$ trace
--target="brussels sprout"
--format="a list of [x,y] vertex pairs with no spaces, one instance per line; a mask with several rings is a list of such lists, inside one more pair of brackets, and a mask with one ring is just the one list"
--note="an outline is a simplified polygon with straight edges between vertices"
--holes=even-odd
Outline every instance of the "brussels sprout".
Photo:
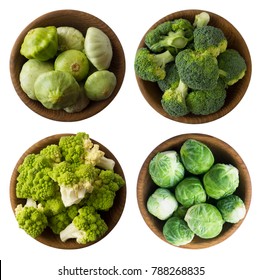
[[89,76],[88,77],[84,85],[87,97],[91,100],[96,101],[100,101],[108,98],[113,92],[115,88],[117,81],[116,77],[113,72],[111,72],[107,70],[101,70],[93,73]]
[[167,189],[159,188],[155,190],[153,194],[151,194],[147,201],[147,208],[149,212],[150,213],[154,216],[161,220],[165,220],[169,218],[177,208],[178,204],[173,193],[169,190]]
[[84,50],[84,41],[85,39],[82,33],[77,29],[73,27],[63,26],[59,26],[61,27],[57,27],[58,43],[58,50],[62,52],[68,50],[72,49],[82,51]]
[[202,238],[207,239],[215,237],[219,235],[222,230],[224,222],[224,221],[221,214],[217,208],[213,205],[206,203],[201,203],[192,206],[189,208],[186,214],[185,219],[190,229],[198,236]]
[[53,70],[39,75],[35,82],[34,87],[35,91],[35,95],[38,101],[40,101],[45,108],[49,109],[58,110],[70,106],[76,102],[79,96],[80,92],[80,86],[72,75],[66,72],[59,71]]
[[166,151],[157,153],[150,162],[149,165],[149,173],[152,179],[155,184],[161,187],[169,188],[173,187],[184,178],[185,170],[183,165],[180,161],[178,153],[175,151],[169,150],[171,151]]
[[175,217],[179,218],[184,219],[185,216],[188,209],[189,208],[187,208],[182,205],[178,205],[178,207],[175,211],[172,216]]
[[35,81],[40,74],[53,70],[53,63],[49,62],[45,62],[34,59],[30,59],[24,63],[20,72],[19,78],[21,87],[28,97],[34,100],[38,100],[35,96],[34,85]]
[[221,199],[217,202],[217,207],[221,213],[224,220],[225,221],[231,223],[236,223],[238,222],[245,217],[246,212],[246,208],[244,203],[240,197],[236,195],[230,195],[226,197]]
[[193,232],[188,226],[186,222],[182,219],[176,217],[172,217],[168,219],[164,225],[163,230],[163,234],[166,240],[170,243],[176,246],[186,245],[192,241],[194,237],[194,233]]
[[84,86],[82,85],[80,85],[80,93],[78,98],[76,102],[72,105],[64,108],[64,110],[68,113],[75,113],[80,112],[86,108],[89,105],[90,101],[86,95],[85,93]]
[[57,56],[54,63],[54,69],[57,70],[69,72],[78,82],[86,78],[89,70],[89,62],[86,56],[82,51],[76,50],[66,50]]
[[183,206],[188,207],[189,207],[195,204],[201,203],[206,201],[206,194],[201,182],[199,178],[193,177],[186,177],[188,178],[184,178],[181,182],[179,182],[175,189],[175,196],[178,202],[182,204]]
[[49,26],[45,27],[39,27],[32,29],[27,33],[21,46],[20,53],[28,59],[32,59],[33,58],[37,59],[41,61],[46,61],[53,58],[56,54],[58,49],[58,41],[57,30],[55,26]]
[[189,139],[185,141],[181,147],[180,152],[181,159],[186,169],[186,170],[195,175],[203,174],[204,173],[208,171],[214,163],[214,157],[212,151],[203,143],[199,141],[193,139]]
[[84,46],[85,52],[88,58],[95,67],[99,70],[104,70],[108,69],[111,63],[112,58],[113,54],[112,46],[109,38],[103,31],[98,28],[94,27],[89,27],[87,30],[85,38]]
[[203,180],[204,187],[206,191],[207,195],[215,199],[219,199],[223,197],[225,197],[234,193],[236,189],[239,185],[239,172],[237,168],[230,164],[225,164],[217,163],[204,175]]

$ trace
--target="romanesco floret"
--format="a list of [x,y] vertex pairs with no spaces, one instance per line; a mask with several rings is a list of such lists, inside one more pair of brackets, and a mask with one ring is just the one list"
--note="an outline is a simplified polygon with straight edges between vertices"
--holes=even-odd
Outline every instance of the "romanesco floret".
[[123,178],[118,174],[110,170],[102,170],[99,175],[95,182],[95,186],[93,192],[88,196],[87,200],[87,204],[93,206],[96,210],[107,211],[113,206],[114,201],[116,194],[116,193],[124,184],[125,183]]
[[98,144],[94,144],[89,137],[89,135],[83,132],[80,132],[75,135],[68,136],[64,136],[60,138],[59,145],[62,154],[65,160],[70,163],[74,163],[78,164],[83,163],[90,163],[95,166],[98,166],[105,169],[113,169],[115,164],[113,160],[105,157],[105,152],[101,151]]
[[48,218],[48,226],[52,231],[52,232],[56,234],[60,234],[60,232],[66,228],[72,221],[72,220],[69,216],[66,210],[62,212]]
[[18,171],[19,174],[17,178],[16,192],[17,198],[31,198],[37,201],[48,199],[55,195],[58,189],[58,185],[48,176],[48,172],[52,169],[52,165],[51,161],[44,156],[39,154],[30,154],[24,159],[23,163],[19,166]]
[[66,210],[66,209],[61,198],[61,197],[59,190],[55,196],[41,202],[41,206],[43,207],[44,214],[48,217],[54,216]]
[[15,216],[19,226],[22,229],[33,238],[36,238],[43,233],[48,224],[48,221],[46,217],[43,212],[42,208],[37,206],[33,206],[18,204],[15,210]]
[[100,238],[106,233],[108,229],[107,225],[100,215],[96,211],[94,207],[90,206],[85,206],[79,209],[79,213],[73,220],[65,229],[60,232],[60,238],[62,242],[64,242],[69,239],[76,239],[76,242],[80,244],[85,244],[89,242],[93,242],[98,240]]
[[47,146],[40,151],[40,155],[42,155],[51,160],[52,162],[57,163],[61,162],[62,160],[62,154],[60,149],[58,145],[56,144],[52,144]]

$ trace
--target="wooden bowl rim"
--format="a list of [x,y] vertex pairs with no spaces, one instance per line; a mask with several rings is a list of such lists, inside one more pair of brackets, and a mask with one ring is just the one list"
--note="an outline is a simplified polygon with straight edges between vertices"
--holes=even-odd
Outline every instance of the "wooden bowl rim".
[[[222,30],[227,34],[228,43],[229,41],[228,48],[230,48],[232,44],[245,58],[247,66],[247,70],[244,78],[234,85],[229,87],[225,105],[217,112],[207,115],[196,115],[190,114],[180,117],[173,117],[166,113],[162,107],[160,102],[162,94],[156,83],[145,81],[136,75],[135,74],[138,86],[143,96],[150,106],[157,112],[164,117],[171,120],[187,124],[197,124],[206,123],[217,120],[226,115],[230,112],[237,106],[244,96],[250,83],[252,70],[252,65],[250,53],[247,45],[244,39],[238,30],[227,20],[221,16],[213,12],[199,9],[187,9],[168,14],[157,21],[148,29],[142,38],[137,48],[137,50],[142,47],[146,47],[144,40],[147,33],[161,23],[165,21],[183,17],[191,20],[197,14],[204,11],[210,14],[210,25],[217,26],[226,25],[227,28]],[[236,37],[243,45],[241,46],[233,41]],[[217,24],[217,20],[220,20],[220,25]],[[227,31],[228,27],[230,27],[231,32]],[[233,40],[231,41],[231,36]]]
[[[154,234],[164,241],[172,246],[187,249],[198,249],[207,248],[218,244],[229,238],[242,224],[249,210],[252,194],[252,188],[250,176],[247,168],[244,162],[238,153],[228,144],[220,139],[210,135],[199,133],[186,133],[172,137],[166,140],[154,148],[149,154],[142,165],[138,176],[137,185],[137,200],[139,209],[144,221]],[[191,243],[181,246],[175,246],[165,240],[162,231],[163,222],[154,217],[147,211],[146,204],[148,197],[157,187],[152,181],[148,172],[148,167],[151,160],[156,154],[156,153],[170,149],[175,149],[178,153],[182,144],[189,138],[195,139],[204,143],[213,151],[215,155],[221,150],[221,158],[227,150],[226,158],[231,158],[231,164],[238,166],[241,181],[239,186],[235,193],[244,192],[244,197],[242,197],[246,207],[246,215],[242,220],[235,224],[224,223],[222,232],[217,237],[210,239],[202,239],[196,236]],[[218,150],[214,151],[214,146],[216,146]],[[149,185],[150,187],[150,191],[148,191]],[[144,187],[146,183],[147,188]],[[145,194],[146,190],[148,194]],[[215,158],[217,163],[216,156]]]
[[[67,122],[78,121],[90,118],[105,109],[114,99],[120,90],[124,79],[126,67],[125,54],[121,42],[111,27],[102,20],[92,14],[78,10],[70,9],[62,9],[48,12],[36,18],[23,29],[18,36],[12,48],[9,63],[10,74],[12,83],[17,94],[24,104],[34,112],[41,116],[51,120]],[[20,48],[24,38],[28,31],[33,28],[39,26],[56,25],[50,23],[57,21],[57,17],[61,18],[62,22],[68,21],[67,26],[72,26],[81,25],[78,20],[82,18],[87,18],[92,24],[82,28],[86,29],[91,26],[97,27],[103,30],[109,36],[113,50],[113,56],[111,64],[108,70],[114,72],[117,78],[117,84],[113,92],[109,98],[101,101],[91,101],[90,103],[83,111],[74,113],[68,113],[63,110],[53,110],[45,108],[40,102],[31,99],[25,94],[20,85],[19,78],[19,73],[23,64],[27,59],[20,54]],[[70,22],[69,18],[78,19],[77,23]],[[17,65],[19,60],[21,61],[21,67]],[[44,23],[47,19],[52,22]],[[65,26],[65,24],[57,25],[55,26]],[[85,36],[84,31],[81,31],[83,34]]]
[[[119,221],[123,213],[125,205],[126,199],[126,183],[117,193],[113,207],[109,211],[101,213],[101,215],[107,222],[109,228],[105,235],[100,238],[94,242],[89,242],[86,244],[78,244],[75,240],[71,239],[64,242],[60,241],[59,235],[55,235],[50,229],[46,229],[43,234],[36,238],[28,236],[33,239],[48,246],[59,249],[78,249],[88,247],[98,242],[103,239],[112,231]],[[70,133],[60,133],[62,134],[57,134],[46,137],[40,140],[27,149],[21,156],[15,165],[11,176],[10,183],[10,188],[9,192],[10,196],[10,202],[13,213],[15,212],[15,209],[18,204],[24,204],[26,200],[17,198],[15,191],[16,185],[16,181],[18,174],[17,168],[23,161],[26,156],[31,153],[37,153],[44,147],[51,144],[57,144],[59,140],[62,136],[71,136],[76,134]],[[114,160],[115,160],[115,171],[122,176],[125,181],[125,176],[122,168],[120,164],[116,158],[110,150],[94,139],[90,138],[94,144],[98,144],[101,150],[105,152],[105,156],[107,156]],[[117,213],[117,216],[112,214]],[[110,224],[108,224],[109,220]]]

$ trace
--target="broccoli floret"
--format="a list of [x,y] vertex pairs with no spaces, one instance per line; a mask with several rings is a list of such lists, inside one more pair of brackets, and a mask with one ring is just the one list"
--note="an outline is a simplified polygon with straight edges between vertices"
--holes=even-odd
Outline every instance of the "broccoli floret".
[[54,196],[58,189],[58,185],[48,176],[48,174],[52,167],[52,163],[50,159],[46,158],[44,155],[36,154],[30,154],[25,158],[23,162],[18,168],[19,174],[17,178],[16,191],[16,196],[19,198],[31,198],[37,201],[45,200],[50,198]]
[[193,22],[193,27],[197,28],[202,27],[208,25],[208,24],[210,20],[210,15],[206,12],[202,12],[200,13],[196,15],[195,14],[194,24]]
[[54,144],[51,144],[44,148],[40,151],[40,155],[42,155],[49,159],[55,163],[58,163],[62,161],[62,154],[60,149],[58,145]]
[[65,229],[60,232],[60,238],[62,242],[64,242],[69,239],[76,239],[76,242],[80,244],[85,244],[89,242],[93,242],[97,240],[103,236],[107,232],[108,228],[107,224],[105,222],[100,215],[96,211],[94,207],[90,206],[85,206],[79,209],[79,213],[73,220]]
[[190,49],[186,49],[181,51],[177,54],[175,61],[180,78],[189,88],[197,90],[210,90],[216,87],[217,81],[219,77],[219,71],[217,59],[213,56],[207,52],[201,53],[203,52],[198,52]]
[[166,74],[165,78],[164,79],[157,82],[158,85],[162,92],[164,92],[172,86],[173,87],[174,87],[178,86],[180,79],[177,69],[176,64],[173,62],[171,62],[167,64],[165,68]]
[[208,52],[212,55],[216,57],[221,53],[223,53],[227,48],[228,41],[227,40],[222,30],[219,28],[212,26],[208,25],[200,28],[196,28],[194,31],[194,46],[196,51],[204,52],[206,51]]
[[123,178],[118,174],[110,170],[102,170],[99,175],[95,182],[95,186],[93,192],[89,195],[86,203],[89,205],[93,206],[96,210],[108,211],[113,205],[116,194],[116,193],[125,183]]
[[166,75],[165,68],[166,64],[167,64],[172,61],[174,61],[174,57],[173,56],[168,50],[162,53],[157,54],[151,53],[149,49],[145,48],[139,48],[136,54],[134,66],[135,70],[135,73],[142,79],[148,81],[155,82],[164,79]]
[[89,193],[93,191],[93,183],[96,177],[98,172],[96,167],[91,164],[86,164],[74,165],[64,161],[56,165],[53,169],[49,174],[52,179],[57,182],[60,188],[61,198],[65,206],[67,207],[73,204],[77,204],[85,197],[86,193]]
[[60,138],[59,145],[62,154],[65,160],[70,163],[74,163],[78,164],[83,163],[90,163],[96,166],[107,169],[113,169],[115,164],[114,160],[104,157],[105,153],[99,149],[99,144],[93,144],[87,133],[80,132],[75,135],[69,136],[64,136]]
[[225,83],[219,79],[217,86],[213,89],[215,90],[203,91],[197,90],[189,93],[186,99],[186,103],[188,108],[190,112],[196,115],[206,115],[217,112],[219,110],[223,107],[224,103],[225,103],[226,95]]
[[66,210],[48,218],[48,227],[54,232],[52,233],[58,234],[68,226],[72,221],[72,220],[69,216]]
[[181,79],[177,87],[172,87],[166,90],[162,96],[161,103],[163,108],[168,114],[172,116],[177,117],[183,116],[189,113],[189,111],[186,104],[186,97],[188,93],[188,86],[182,82],[182,80]]
[[48,224],[48,222],[47,218],[43,212],[42,208],[37,206],[36,204],[35,206],[25,205],[19,204],[15,209],[15,216],[19,226],[22,229],[33,238],[37,238],[44,231]]
[[159,53],[168,50],[173,54],[177,53],[179,49],[183,49],[187,44],[187,43],[193,39],[193,27],[189,21],[183,18],[172,21],[167,21],[160,24],[155,28],[151,30],[146,34],[145,39],[145,43],[148,48],[153,52]]
[[230,86],[234,84],[244,77],[247,69],[247,66],[245,60],[236,49],[228,49],[227,50],[218,56],[218,66],[220,70],[220,76],[225,82],[228,86]]

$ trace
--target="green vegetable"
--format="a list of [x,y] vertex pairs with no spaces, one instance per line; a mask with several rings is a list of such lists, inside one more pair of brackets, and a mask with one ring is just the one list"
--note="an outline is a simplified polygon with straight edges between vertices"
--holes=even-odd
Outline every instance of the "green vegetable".
[[180,78],[189,88],[197,90],[210,90],[214,89],[217,83],[219,76],[219,71],[217,59],[212,55],[207,52],[201,52],[189,49],[181,50],[177,55],[175,61]]
[[76,80],[70,73],[56,70],[53,70],[39,75],[34,84],[35,95],[38,101],[42,103],[42,105],[48,109],[58,110],[70,106],[76,102],[79,96],[80,92],[80,87]]
[[161,103],[163,108],[168,114],[172,116],[177,117],[183,116],[189,113],[186,102],[186,98],[188,94],[188,86],[180,80],[178,85],[175,84],[165,91],[163,95],[162,94]]
[[207,25],[200,28],[196,28],[194,31],[194,46],[196,51],[203,52],[207,52],[216,57],[221,53],[222,53],[227,49],[227,45],[228,43],[226,38],[222,30],[221,29],[210,25]]
[[30,59],[24,63],[20,72],[19,79],[21,87],[28,97],[34,100],[36,100],[34,86],[35,81],[40,74],[53,70],[54,68],[53,64],[51,62],[41,61],[40,61],[36,59]]
[[114,73],[107,70],[101,70],[93,73],[89,76],[85,82],[84,86],[86,95],[90,100],[97,101],[103,100],[109,98],[113,92],[116,86],[117,82],[117,81],[116,77]]
[[142,48],[138,49],[135,57],[135,61],[134,66],[136,75],[140,77],[141,79],[153,82],[159,81],[164,79],[166,75],[165,67],[167,63],[174,61],[174,57],[173,56],[168,50],[162,53],[156,54],[153,53],[148,50],[150,49],[145,48]]
[[94,27],[89,27],[87,30],[85,38],[84,45],[85,53],[92,64],[99,70],[104,70],[108,69],[111,63],[112,58],[113,54],[113,51],[110,39],[109,38],[103,31],[98,28]]
[[29,235],[34,238],[35,238],[42,234],[48,224],[48,221],[41,208],[41,207],[26,205],[18,204],[15,210],[15,216],[19,226],[22,229]]
[[164,225],[163,230],[163,234],[165,239],[170,243],[176,246],[186,245],[192,241],[194,237],[194,234],[192,230],[188,227],[186,222],[182,219],[176,217],[172,217],[168,219]]
[[181,159],[186,170],[193,174],[197,175],[202,174],[208,171],[214,163],[214,157],[212,152],[207,145],[206,145],[200,141],[193,139],[187,139],[183,144],[180,149],[180,153]]
[[70,49],[72,50],[67,50],[58,55],[54,63],[54,69],[57,70],[64,71],[70,73],[78,82],[81,81],[86,78],[89,71],[89,63],[87,58],[85,54],[81,51],[77,50],[74,50]]
[[73,220],[65,229],[60,232],[60,236],[62,243],[69,239],[76,239],[76,242],[80,244],[85,244],[89,242],[95,241],[103,236],[107,232],[108,228],[105,222],[92,206],[85,206],[79,209],[79,213]]
[[[59,144],[52,144],[45,147],[36,154],[28,154],[18,168],[18,172],[16,188],[16,196],[26,200],[25,205],[19,204],[16,209],[16,217],[20,227],[33,237],[39,236],[45,228],[51,229],[54,234],[58,234],[68,228],[61,236],[68,236],[70,229],[80,221],[84,224],[79,226],[80,232],[84,230],[87,238],[81,239],[81,244],[85,244],[85,242],[94,241],[101,237],[107,229],[107,226],[100,216],[100,212],[108,211],[114,204],[116,193],[125,183],[124,179],[118,174],[113,171],[115,161],[104,157],[104,152],[100,151],[98,145],[94,145],[87,134],[83,132],[80,132],[75,135],[65,136],[61,137]],[[108,170],[101,169],[98,165],[111,168]],[[90,224],[90,228],[83,228],[86,218],[86,225]],[[85,215],[86,209],[89,209],[89,214]],[[73,161],[71,157],[75,156]]]
[[186,213],[185,219],[190,229],[198,236],[202,238],[207,239],[213,238],[219,235],[222,230],[224,222],[224,221],[218,209],[213,205],[206,203],[202,203],[191,206]]
[[82,51],[84,50],[84,41],[85,39],[82,33],[77,29],[73,27],[65,26],[59,26],[61,27],[57,27],[58,43],[58,50],[62,52],[70,49]]
[[162,80],[157,81],[157,83],[162,92],[164,92],[170,88],[176,88],[178,85],[180,81],[180,78],[177,71],[176,64],[173,62],[171,62],[167,64],[165,68],[166,74],[165,78]]
[[237,168],[230,164],[226,164],[218,163],[213,165],[209,171],[204,175],[203,179],[204,187],[208,196],[217,199],[233,194],[239,185],[239,172]]
[[173,187],[184,178],[185,171],[184,167],[180,161],[179,154],[175,151],[169,150],[171,151],[166,151],[157,153],[152,159],[149,164],[149,173],[154,183],[160,187],[169,188]]
[[210,15],[206,12],[202,12],[200,13],[195,15],[194,24],[193,22],[193,27],[197,28],[198,26],[198,28],[208,25],[208,24],[210,20]]
[[216,112],[222,108],[224,106],[227,92],[226,91],[225,84],[220,78],[216,86],[213,90],[194,90],[189,93],[186,98],[186,103],[188,110],[192,113],[196,115],[208,115]]
[[151,214],[161,220],[165,220],[169,218],[174,212],[177,209],[178,205],[175,196],[170,190],[162,188],[157,188],[154,192],[154,193],[150,195],[147,201],[147,208],[150,214]]
[[217,207],[221,213],[223,218],[226,222],[233,223],[237,223],[242,219],[244,218],[246,213],[246,209],[245,205],[243,201],[239,196],[235,195],[230,195],[226,197],[221,199],[217,202]]
[[224,79],[225,83],[230,86],[234,84],[244,77],[247,69],[247,66],[245,60],[240,54],[237,50],[231,49],[227,49],[227,50],[218,56],[218,66],[220,70],[220,75],[222,79]]
[[52,26],[48,26],[46,27],[39,27],[32,29],[27,33],[21,46],[20,53],[28,59],[36,59],[42,61],[46,61],[53,58],[56,54],[58,49],[58,40],[57,31],[56,27]]
[[160,24],[155,28],[151,30],[146,34],[145,39],[145,43],[148,48],[153,52],[159,53],[168,50],[172,53],[177,53],[179,49],[184,48],[187,44],[189,42],[193,39],[193,27],[189,21],[185,19],[179,19],[172,21],[167,21]]
[[180,182],[178,184],[175,188],[175,196],[178,202],[183,205],[183,206],[188,208],[193,205],[196,204],[206,202],[206,194],[202,184],[199,178],[190,176],[185,178]]

